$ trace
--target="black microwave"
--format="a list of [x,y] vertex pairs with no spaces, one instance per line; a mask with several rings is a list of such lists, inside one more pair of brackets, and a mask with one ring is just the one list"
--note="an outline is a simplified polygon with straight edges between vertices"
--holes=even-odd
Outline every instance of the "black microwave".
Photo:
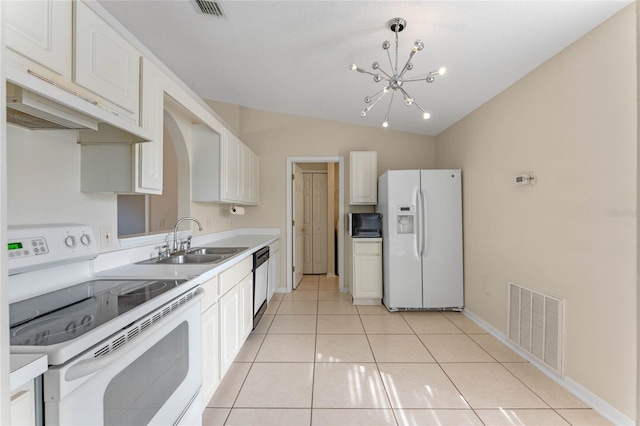
[[348,232],[351,237],[358,238],[369,238],[382,237],[382,215],[379,213],[348,213]]

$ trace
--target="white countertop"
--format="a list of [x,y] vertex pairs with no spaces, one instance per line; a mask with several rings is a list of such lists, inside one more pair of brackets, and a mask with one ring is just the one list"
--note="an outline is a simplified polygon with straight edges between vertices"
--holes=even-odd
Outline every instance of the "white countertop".
[[249,234],[245,233],[211,241],[203,241],[202,237],[194,239],[193,248],[198,247],[248,247],[243,251],[220,263],[214,264],[137,264],[133,263],[95,273],[96,277],[107,278],[136,278],[159,279],[184,279],[193,280],[194,285],[201,283],[245,259],[261,248],[270,244],[279,239],[279,235],[271,233],[267,234]]
[[48,367],[47,356],[42,354],[10,354],[10,391],[14,391],[14,390],[46,372]]

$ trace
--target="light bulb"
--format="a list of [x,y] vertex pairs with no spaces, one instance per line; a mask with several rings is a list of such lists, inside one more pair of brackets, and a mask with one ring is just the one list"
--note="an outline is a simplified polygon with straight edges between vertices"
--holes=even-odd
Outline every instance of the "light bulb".
[[424,112],[423,115],[423,119],[427,120],[428,119],[430,118],[430,113],[426,112]]
[[350,67],[351,70],[357,70],[357,65],[355,64],[351,64]]
[[387,93],[389,91],[389,87],[388,86],[383,89],[383,93]]
[[386,128],[387,128],[389,124],[388,121],[384,121],[382,124],[383,127]]
[[446,69],[445,67],[441,67],[438,71],[438,74],[442,76],[443,75],[445,74],[447,70]]

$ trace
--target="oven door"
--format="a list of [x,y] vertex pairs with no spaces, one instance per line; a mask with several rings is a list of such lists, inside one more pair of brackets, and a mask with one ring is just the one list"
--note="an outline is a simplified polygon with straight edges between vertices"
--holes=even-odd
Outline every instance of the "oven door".
[[204,294],[203,289],[197,289],[186,301],[177,299],[150,314],[115,335],[105,343],[100,344],[64,365],[51,367],[44,376],[45,425],[105,425],[184,424],[189,421],[200,423],[200,413],[199,392],[201,384],[200,339],[200,300]]

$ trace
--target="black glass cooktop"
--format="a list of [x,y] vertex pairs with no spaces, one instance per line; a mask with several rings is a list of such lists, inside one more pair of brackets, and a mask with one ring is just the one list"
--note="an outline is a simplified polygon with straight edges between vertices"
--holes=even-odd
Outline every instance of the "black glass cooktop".
[[175,288],[187,280],[93,280],[22,301],[10,305],[10,345],[46,346],[68,341],[88,332],[126,312],[162,294]]

